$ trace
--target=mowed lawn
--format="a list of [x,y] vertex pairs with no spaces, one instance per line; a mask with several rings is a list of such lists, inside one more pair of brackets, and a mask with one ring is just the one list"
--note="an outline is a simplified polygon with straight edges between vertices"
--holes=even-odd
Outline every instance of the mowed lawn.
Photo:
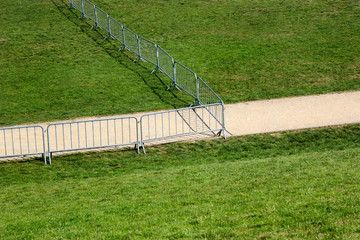
[[195,238],[214,239],[290,239],[360,239],[360,171],[360,125],[351,126],[230,138],[226,141],[217,140],[165,145],[148,148],[148,155],[137,155],[134,150],[99,153],[76,154],[54,158],[51,166],[42,164],[41,159],[0,163],[0,239],[191,239]]
[[[355,0],[309,1],[288,0],[232,1],[179,0],[162,1],[158,0],[138,1],[93,0],[91,1],[129,28],[142,36],[159,44],[177,60],[197,73],[228,103],[251,100],[352,90],[360,90],[360,30],[360,2]],[[133,62],[135,57],[128,52],[123,54],[117,51],[118,44],[104,40],[104,33],[99,30],[92,30],[90,21],[78,19],[78,11],[66,9],[65,3],[59,0],[3,0],[0,9],[0,62],[0,126],[85,116],[118,114],[181,107],[188,105],[190,100],[177,90],[172,93],[165,91],[170,82],[161,73],[157,76],[150,74],[152,66],[142,63],[138,65]]]

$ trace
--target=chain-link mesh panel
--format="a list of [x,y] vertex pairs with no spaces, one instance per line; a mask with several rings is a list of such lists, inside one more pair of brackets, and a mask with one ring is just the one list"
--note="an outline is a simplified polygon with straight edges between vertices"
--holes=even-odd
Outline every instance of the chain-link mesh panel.
[[111,17],[109,17],[110,23],[110,27],[111,31],[110,32],[112,37],[113,37],[119,41],[119,42],[124,43],[123,40],[123,34],[122,25],[114,19]]
[[164,50],[160,47],[158,45],[158,51],[159,65],[160,71],[161,71],[167,75],[167,76],[173,80],[174,80],[174,75],[173,66],[174,68],[173,62],[173,58]]
[[100,9],[96,7],[97,21],[97,25],[102,28],[108,32],[109,32],[108,25],[108,17],[107,13]]
[[95,11],[95,6],[90,2],[86,0],[84,2],[83,0],[84,13],[85,17],[89,18],[95,22],[96,22]]
[[208,104],[221,103],[221,100],[216,94],[202,79],[198,77],[199,95],[199,99],[201,103],[206,105]]
[[190,94],[195,98],[196,98],[196,74],[189,69],[183,65],[177,62],[175,62],[176,72],[176,84],[182,88]]
[[140,45],[140,49],[141,57],[151,63],[155,65],[157,65],[157,55],[156,44],[148,40],[141,37],[139,37]]
[[72,2],[72,6],[77,9],[81,12],[82,12],[82,3],[81,2],[83,1],[79,0],[73,0]]
[[136,54],[138,54],[138,45],[137,34],[136,34],[130,30],[124,27],[125,41],[125,45],[127,49],[135,53]]

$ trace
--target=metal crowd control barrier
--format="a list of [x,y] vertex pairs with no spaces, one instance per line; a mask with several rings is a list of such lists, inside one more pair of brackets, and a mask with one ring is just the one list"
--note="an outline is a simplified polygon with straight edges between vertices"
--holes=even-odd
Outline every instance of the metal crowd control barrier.
[[139,154],[139,152],[138,121],[136,117],[121,117],[117,118],[114,118],[91,120],[55,123],[51,124],[47,127],[48,151],[49,162],[51,165],[51,157],[52,153],[101,148],[129,145],[135,145]]
[[[222,103],[221,99],[214,92],[204,81],[199,78],[196,73],[177,61],[163,49],[155,43],[138,35],[111,17],[104,11],[87,0],[69,0],[70,6],[80,11],[82,15],[94,22],[96,26],[106,31],[107,35],[120,42],[122,45],[121,49],[126,49],[137,55],[139,60],[147,61],[155,66],[154,72],[156,73],[159,70],[172,80],[172,84],[167,88],[172,90],[176,87],[184,91],[190,95],[195,99],[191,106],[197,104],[201,105],[205,104]],[[206,95],[208,100],[204,101],[200,100]]]
[[144,144],[148,142],[164,140],[171,138],[211,132],[214,136],[220,135],[223,130],[225,130],[223,114],[224,108],[223,104],[212,104],[204,106],[198,106],[159,112],[146,114],[141,117],[140,122],[141,145],[145,154]]
[[46,156],[45,143],[44,130],[42,126],[36,125],[27,125],[29,126],[10,127],[0,128],[0,158],[11,157],[25,156],[34,155],[42,155],[45,165],[46,163]]

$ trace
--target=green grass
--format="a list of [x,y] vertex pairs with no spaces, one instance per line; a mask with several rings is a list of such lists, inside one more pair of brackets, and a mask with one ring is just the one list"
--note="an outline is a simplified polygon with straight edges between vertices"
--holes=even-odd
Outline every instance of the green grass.
[[[113,0],[93,0],[95,4],[135,32],[159,44],[176,59],[197,73],[228,103],[240,101],[313,94],[360,89],[360,49],[360,33],[358,29],[360,22],[360,3],[354,0],[302,1],[297,0],[221,1],[198,0],[194,1],[178,0],[161,1],[155,0],[143,1],[125,0],[120,2]],[[120,54],[112,42],[104,41],[102,32],[91,30],[88,22],[76,18],[77,9],[68,10],[61,1],[3,0],[0,14],[0,50],[0,79],[1,83],[0,106],[0,125],[8,125],[96,115],[107,115],[181,107],[188,104],[188,99],[178,92],[173,95],[165,90],[169,83],[163,75],[159,75],[160,79],[150,73],[150,66],[143,63],[137,65],[133,63],[134,56],[129,53]]]
[[43,164],[40,159],[24,161],[0,163],[0,239],[7,239],[191,239],[195,238],[214,239],[305,239],[356,239],[360,237],[360,187],[358,183],[360,178],[360,125],[230,138],[226,141],[218,140],[172,144],[148,148],[149,155],[137,155],[134,150],[100,153],[76,154],[54,158],[51,166]]

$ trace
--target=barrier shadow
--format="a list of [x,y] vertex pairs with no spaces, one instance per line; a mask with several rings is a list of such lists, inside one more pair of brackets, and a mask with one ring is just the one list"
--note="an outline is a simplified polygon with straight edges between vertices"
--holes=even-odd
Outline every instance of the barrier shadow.
[[93,26],[92,21],[82,17],[78,10],[73,8],[69,8],[69,4],[63,0],[50,0],[55,6],[59,12],[81,30],[85,34],[90,38],[111,57],[114,59],[125,68],[134,73],[147,86],[151,89],[152,93],[158,97],[160,101],[174,108],[180,108],[189,106],[193,100],[193,99],[183,92],[175,91],[167,91],[168,86],[173,82],[166,75],[159,72],[156,74],[151,73],[152,69],[154,66],[148,63],[144,63],[141,61],[137,64],[135,63],[136,55],[129,51],[118,51],[122,44],[112,39],[105,39],[106,35],[103,30]]

